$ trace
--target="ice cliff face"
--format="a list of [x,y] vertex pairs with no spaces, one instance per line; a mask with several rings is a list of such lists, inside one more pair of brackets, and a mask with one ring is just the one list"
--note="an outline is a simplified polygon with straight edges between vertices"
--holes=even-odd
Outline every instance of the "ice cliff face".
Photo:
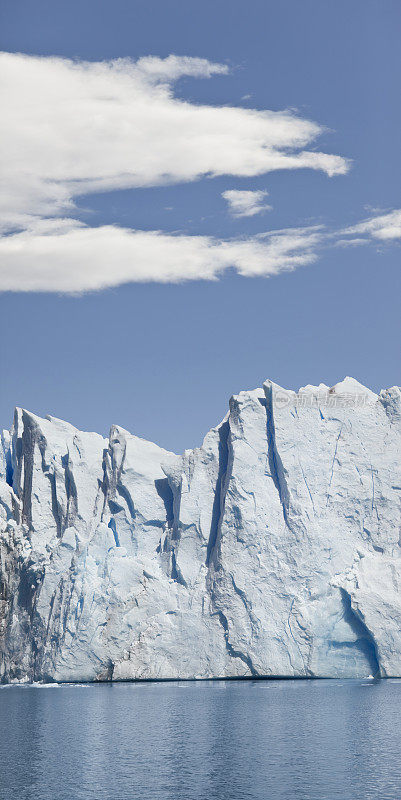
[[206,436],[202,446],[178,457],[113,425],[108,441],[95,433],[82,433],[67,423],[17,410],[11,433],[4,432],[0,452],[0,648],[2,680],[97,680],[147,678],[200,678],[234,676],[401,676],[401,566],[400,511],[401,479],[401,391],[395,387],[376,395],[350,378],[332,388],[308,386],[295,393],[268,382],[260,389],[233,396],[226,419]]

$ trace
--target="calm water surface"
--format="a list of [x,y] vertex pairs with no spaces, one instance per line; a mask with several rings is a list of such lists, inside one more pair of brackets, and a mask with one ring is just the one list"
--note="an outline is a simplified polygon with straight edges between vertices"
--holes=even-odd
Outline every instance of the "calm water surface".
[[186,682],[39,687],[3,687],[0,691],[0,800],[190,800],[389,800],[401,800],[401,681],[288,681]]

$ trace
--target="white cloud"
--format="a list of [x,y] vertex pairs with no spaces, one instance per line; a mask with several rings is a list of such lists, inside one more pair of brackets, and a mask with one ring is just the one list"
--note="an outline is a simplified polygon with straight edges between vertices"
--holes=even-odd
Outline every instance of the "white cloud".
[[[208,78],[228,73],[228,66],[200,59],[169,56],[166,60],[148,56],[135,62],[125,59],[111,62],[91,63],[5,53],[0,55],[3,78],[0,99],[3,115],[0,146],[3,187],[0,192],[1,231],[0,244],[0,291],[86,292],[135,281],[171,282],[215,279],[230,267],[245,276],[268,276],[314,262],[322,248],[347,243],[357,245],[374,240],[391,241],[401,237],[401,210],[396,210],[367,219],[347,229],[331,233],[317,227],[281,230],[241,239],[222,240],[208,236],[173,235],[158,231],[140,231],[109,225],[90,227],[73,218],[75,198],[92,192],[166,184],[222,175],[251,177],[279,169],[311,168],[331,175],[344,174],[349,169],[346,159],[308,149],[323,128],[290,112],[261,111],[237,107],[197,105],[174,96],[174,82],[184,76]],[[252,216],[266,210],[266,192],[231,190],[223,193],[234,216]]]
[[[283,229],[241,238],[219,239],[215,237],[165,233],[161,231],[142,231],[110,225],[90,227],[77,220],[66,218],[36,220],[31,217],[25,230],[0,236],[0,291],[14,291],[76,293],[99,290],[133,282],[177,283],[191,280],[216,280],[230,267],[244,277],[269,277],[315,262],[326,247],[367,245],[372,238],[342,238],[359,226],[339,231],[330,231],[322,226]],[[366,220],[359,225],[366,226]]]
[[227,201],[230,213],[235,217],[248,217],[256,215],[272,209],[273,207],[263,202],[268,195],[268,191],[258,190],[227,190],[222,193],[222,197]]
[[198,105],[174,97],[173,82],[184,76],[209,78],[213,75],[227,74],[227,66],[196,58],[170,56],[166,59],[147,57],[134,62],[127,59],[99,63],[77,62],[60,58],[4,53],[0,55],[2,82],[0,93],[2,116],[1,142],[3,187],[0,194],[0,211],[3,229],[24,228],[31,215],[42,216],[70,214],[76,196],[98,191],[149,186],[172,182],[192,181],[201,177],[222,175],[253,176],[279,169],[311,168],[324,171],[329,175],[344,174],[348,168],[347,161],[339,156],[305,150],[323,130],[319,125],[288,112],[261,111],[236,107]]
[[[333,243],[335,247],[346,248],[350,248],[359,246],[369,244],[369,240],[365,238],[357,238],[347,239],[337,238],[338,233],[332,235],[335,240],[336,239]],[[341,231],[340,234],[341,236]]]
[[179,282],[189,280],[214,280],[231,266],[244,276],[269,276],[313,262],[316,258],[316,249],[321,239],[321,231],[316,228],[309,228],[278,231],[246,239],[219,240],[212,237],[175,235],[154,231],[138,231],[111,226],[92,228],[73,220],[66,219],[42,222],[25,231],[0,237],[0,291],[38,291],[76,293],[106,288],[136,281]]
[[193,57],[171,55],[164,59],[153,56],[142,57],[138,61],[134,62],[127,60],[120,60],[119,63],[124,64],[135,64],[136,69],[154,81],[170,83],[179,79],[180,77],[187,76],[203,78],[209,78],[216,74],[228,74],[229,70],[228,65],[210,62],[206,59]]
[[366,234],[374,239],[380,240],[384,242],[401,238],[401,209],[396,209],[387,213],[371,217],[351,227],[346,228],[342,233],[345,234]]

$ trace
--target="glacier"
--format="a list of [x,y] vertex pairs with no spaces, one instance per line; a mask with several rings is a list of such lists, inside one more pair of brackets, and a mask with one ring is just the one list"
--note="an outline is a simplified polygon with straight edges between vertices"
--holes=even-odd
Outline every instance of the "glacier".
[[178,456],[113,425],[108,438],[80,430],[54,417],[41,418],[25,410],[16,408],[12,429],[2,433],[0,455],[0,681],[4,682],[51,682],[248,677],[330,677],[401,676],[401,392],[397,386],[376,394],[350,377],[334,386],[306,386],[295,393],[267,380],[262,388],[232,396],[226,418],[207,434],[201,446]]

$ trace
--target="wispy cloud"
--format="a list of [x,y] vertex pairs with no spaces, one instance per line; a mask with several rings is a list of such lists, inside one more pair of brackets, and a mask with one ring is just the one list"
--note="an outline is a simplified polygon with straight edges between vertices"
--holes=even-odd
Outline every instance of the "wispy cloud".
[[[343,157],[307,149],[323,131],[320,125],[290,113],[254,110],[237,107],[197,105],[174,96],[174,82],[185,76],[207,78],[228,73],[228,66],[199,59],[174,56],[94,63],[4,53],[0,57],[3,78],[0,98],[3,114],[1,151],[3,187],[0,193],[1,230],[0,245],[0,291],[41,291],[79,293],[137,281],[175,282],[189,280],[214,280],[231,267],[243,276],[269,276],[315,262],[323,248],[335,244],[398,239],[401,235],[401,211],[392,211],[366,220],[333,234],[320,227],[291,228],[248,237],[227,239],[131,229],[110,225],[91,227],[71,217],[76,214],[75,197],[101,191],[175,183],[222,175],[253,177],[274,170],[307,168],[325,171],[329,176],[347,173],[348,163]],[[266,192],[231,190],[223,193],[233,215],[247,217],[266,211]]]
[[268,191],[258,190],[227,190],[222,193],[222,197],[227,201],[231,215],[235,217],[250,217],[271,210],[272,206],[263,202],[268,195]]
[[97,290],[130,282],[180,282],[190,280],[214,280],[230,267],[245,276],[269,276],[310,263],[316,259],[315,251],[321,235],[316,228],[277,231],[259,236],[240,239],[220,240],[212,237],[165,234],[159,231],[146,232],[111,226],[92,228],[73,220],[66,219],[43,222],[37,227],[0,238],[0,258],[2,265],[0,276],[0,289],[4,291],[39,291],[73,293]]
[[374,239],[380,240],[384,242],[397,239],[401,239],[401,209],[397,209],[383,214],[372,216],[353,226],[347,228],[342,232],[345,234],[366,234]]
[[[335,246],[358,246],[374,243],[368,226],[367,235],[355,238],[352,234],[354,230],[371,222],[366,220],[351,228],[334,231],[321,226],[312,226],[275,230],[241,238],[221,239],[215,237],[165,233],[161,231],[144,231],[110,225],[90,227],[77,220],[66,218],[31,220],[25,230],[0,236],[0,291],[13,291],[75,293],[94,291],[133,282],[175,283],[196,280],[216,280],[231,268],[244,277],[269,277],[316,262],[325,249]],[[399,211],[390,213],[394,222]]]
[[75,197],[99,191],[147,186],[195,180],[203,176],[256,176],[273,170],[309,168],[326,172],[329,176],[347,173],[348,162],[340,156],[307,150],[323,130],[319,125],[288,112],[261,111],[236,107],[197,105],[174,96],[174,82],[185,76],[204,78],[228,73],[228,66],[197,58],[170,56],[165,59],[148,57],[133,61],[125,59],[108,62],[92,63],[56,58],[4,53],[0,55],[2,82],[0,93],[3,120],[1,138],[3,188],[0,195],[0,210],[4,229],[23,228],[31,216],[60,216],[71,213]]

